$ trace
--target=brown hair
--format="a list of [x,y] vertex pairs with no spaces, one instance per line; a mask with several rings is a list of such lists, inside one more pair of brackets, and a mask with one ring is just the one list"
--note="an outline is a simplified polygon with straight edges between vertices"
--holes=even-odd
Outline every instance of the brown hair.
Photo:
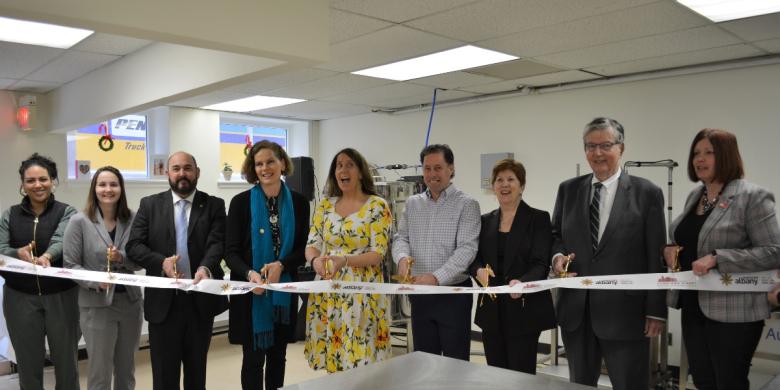
[[733,134],[725,130],[706,128],[699,131],[693,140],[690,148],[688,162],[688,177],[693,182],[699,182],[693,164],[695,147],[698,142],[705,138],[712,144],[715,158],[715,175],[714,180],[725,184],[736,179],[740,179],[744,177],[744,169],[736,138]]
[[345,148],[340,151],[334,156],[329,169],[326,186],[327,196],[331,197],[344,195],[338,186],[335,174],[338,156],[343,154],[350,158],[355,163],[359,170],[361,177],[360,182],[362,193],[369,195],[378,195],[375,190],[373,179],[365,159],[359,152],[351,148]]
[[282,171],[282,176],[287,176],[292,174],[294,170],[293,164],[287,152],[278,144],[274,142],[266,140],[263,140],[256,143],[251,147],[246,156],[242,165],[242,172],[245,176],[247,182],[253,184],[259,181],[254,167],[255,165],[255,156],[261,149],[270,149],[276,158],[284,163],[285,167]]
[[512,171],[515,175],[519,182],[521,187],[526,185],[526,171],[523,165],[519,162],[513,159],[503,159],[495,163],[492,172],[492,177],[491,184],[494,184],[497,178],[497,175],[502,172],[507,170]]
[[103,172],[108,172],[113,173],[117,177],[121,191],[116,211],[116,218],[121,221],[125,222],[129,220],[131,216],[131,212],[128,206],[124,182],[123,176],[118,169],[112,166],[105,166],[98,169],[92,177],[91,183],[84,212],[87,217],[93,222],[97,222],[97,217],[95,211],[99,203],[96,193],[96,187],[99,175]]

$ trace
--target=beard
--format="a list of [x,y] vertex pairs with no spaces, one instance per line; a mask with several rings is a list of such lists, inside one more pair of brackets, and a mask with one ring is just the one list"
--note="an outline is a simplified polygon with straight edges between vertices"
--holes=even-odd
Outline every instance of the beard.
[[192,193],[196,188],[197,183],[197,179],[192,180],[192,181],[187,178],[182,177],[174,182],[174,181],[169,178],[169,184],[173,192],[183,197],[184,197]]

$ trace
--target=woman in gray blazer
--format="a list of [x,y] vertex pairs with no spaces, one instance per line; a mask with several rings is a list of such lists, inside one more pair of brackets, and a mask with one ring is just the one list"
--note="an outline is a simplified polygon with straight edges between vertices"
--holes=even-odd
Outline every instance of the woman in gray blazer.
[[[134,354],[138,350],[142,319],[142,295],[139,287],[82,281],[78,281],[80,286],[79,293],[80,324],[86,343],[89,360],[88,389],[111,389],[112,376],[115,390],[135,389],[134,367]],[[97,170],[93,177],[84,211],[72,217],[64,235],[64,265],[69,268],[118,273],[132,273],[140,268],[126,257],[125,248],[134,214],[128,207],[123,177],[115,167],[107,166]]]
[[[775,213],[775,203],[773,194],[754,184],[742,180],[744,171],[735,136],[724,130],[704,129],[697,134],[691,145],[688,162],[688,175],[693,182],[703,182],[689,194],[683,213],[672,223],[670,231],[674,244],[665,248],[664,257],[669,267],[692,271],[697,275],[705,275],[711,268],[723,273],[755,272],[780,268],[780,230]],[[694,383],[698,389],[724,389],[733,390],[749,388],[748,374],[752,357],[760,338],[765,319],[769,317],[770,308],[766,293],[699,291],[669,291],[668,304],[672,307],[681,309],[681,325]]]

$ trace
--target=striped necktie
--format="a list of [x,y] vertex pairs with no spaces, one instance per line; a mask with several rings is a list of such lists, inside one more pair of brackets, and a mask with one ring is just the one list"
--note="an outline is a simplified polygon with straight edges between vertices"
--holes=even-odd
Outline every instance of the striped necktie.
[[601,182],[594,183],[593,195],[589,210],[590,212],[590,225],[591,241],[593,252],[595,253],[597,249],[599,241],[600,209],[600,193],[603,186]]

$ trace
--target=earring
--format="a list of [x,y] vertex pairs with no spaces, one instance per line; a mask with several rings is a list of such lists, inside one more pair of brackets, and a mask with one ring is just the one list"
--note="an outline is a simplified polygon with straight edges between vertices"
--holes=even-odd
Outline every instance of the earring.
[[56,192],[56,185],[52,185],[52,187],[51,192],[54,193]]
[[26,192],[24,191],[22,186],[19,187],[19,192],[23,197],[27,196]]

